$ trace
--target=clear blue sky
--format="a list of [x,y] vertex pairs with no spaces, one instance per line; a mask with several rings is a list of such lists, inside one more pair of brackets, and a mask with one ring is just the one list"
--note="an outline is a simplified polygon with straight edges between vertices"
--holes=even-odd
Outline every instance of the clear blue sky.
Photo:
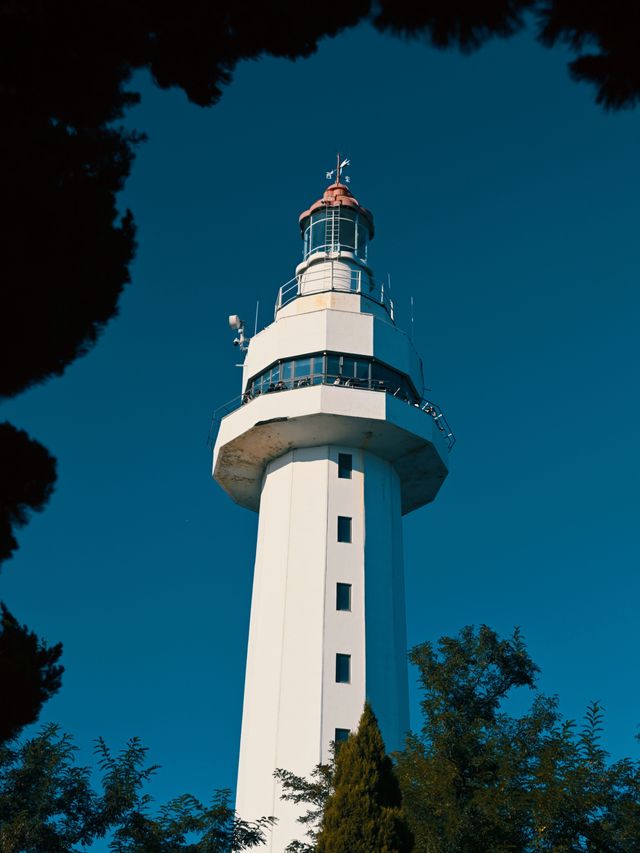
[[[139,228],[139,250],[120,312],[91,354],[53,381],[4,406],[3,414],[43,442],[59,459],[59,484],[48,508],[20,534],[20,552],[3,568],[1,594],[18,617],[50,640],[64,642],[65,685],[42,714],[74,734],[89,762],[92,739],[102,734],[114,747],[139,734],[162,769],[152,791],[160,798],[235,784],[257,516],[239,508],[211,481],[207,436],[212,410],[239,392],[239,372],[226,318],[235,311],[251,319],[259,298],[261,326],[270,320],[278,286],[290,278],[300,255],[297,214],[321,194],[337,148],[349,154],[353,191],[376,215],[377,233],[369,255],[378,278],[391,274],[400,325],[408,326],[409,299],[415,297],[415,338],[433,398],[442,404],[458,436],[450,476],[436,502],[404,520],[410,644],[485,622],[504,634],[519,624],[542,671],[541,688],[560,695],[563,713],[578,718],[591,698],[606,706],[606,743],[615,755],[638,754],[633,738],[640,720],[638,662],[639,541],[638,256],[640,111],[608,115],[593,104],[591,90],[568,80],[563,51],[546,51],[526,37],[489,46],[470,58],[384,37],[362,27],[323,45],[315,57],[299,63],[270,60],[242,64],[219,106],[207,111],[189,104],[181,93],[160,91],[142,78],[143,100],[128,121],[147,134],[121,204],[133,208]],[[419,724],[418,697],[413,690],[412,721]]]

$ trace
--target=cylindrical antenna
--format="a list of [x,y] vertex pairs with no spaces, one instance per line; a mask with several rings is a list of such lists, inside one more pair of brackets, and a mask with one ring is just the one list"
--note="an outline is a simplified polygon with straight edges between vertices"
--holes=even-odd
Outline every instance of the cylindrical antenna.
[[415,339],[414,338],[414,298],[412,295],[410,298],[410,320],[411,336],[411,340]]
[[255,321],[254,330],[254,335],[258,334],[257,333],[258,321],[259,304],[259,300],[257,300],[256,305]]

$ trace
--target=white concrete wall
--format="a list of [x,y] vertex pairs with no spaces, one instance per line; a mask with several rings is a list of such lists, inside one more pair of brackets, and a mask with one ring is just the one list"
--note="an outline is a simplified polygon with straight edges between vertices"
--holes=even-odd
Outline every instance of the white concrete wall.
[[[408,725],[406,655],[399,481],[392,465],[365,451],[347,447],[325,446],[293,450],[268,464],[261,499],[246,678],[236,808],[246,820],[269,814],[279,818],[266,849],[273,853],[281,853],[292,838],[303,838],[303,829],[296,821],[298,808],[282,802],[272,773],[278,766],[307,776],[316,764],[327,759],[336,728],[355,729],[367,696],[380,718],[383,735],[390,749],[399,746]],[[335,653],[351,654],[351,683],[338,685],[335,680]],[[352,612],[336,611],[336,583],[352,584]],[[352,517],[352,543],[337,542],[337,516]],[[352,453],[353,470],[351,479],[339,479],[337,461],[339,452]]]

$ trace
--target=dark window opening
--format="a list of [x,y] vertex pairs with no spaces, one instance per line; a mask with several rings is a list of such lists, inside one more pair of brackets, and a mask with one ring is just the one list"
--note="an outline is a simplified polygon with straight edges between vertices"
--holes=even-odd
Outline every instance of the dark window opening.
[[351,479],[352,475],[352,454],[339,453],[338,458],[338,477],[344,479]]
[[350,584],[338,582],[336,589],[336,609],[339,611],[351,611],[351,593],[352,585]]
[[337,653],[336,656],[336,683],[350,683],[351,677],[350,667],[351,661],[351,656],[347,654]]
[[338,516],[337,525],[337,542],[351,543],[352,539],[352,518],[350,517]]
[[345,742],[348,738],[350,734],[350,730],[342,728],[335,728],[335,736],[334,740],[336,747]]

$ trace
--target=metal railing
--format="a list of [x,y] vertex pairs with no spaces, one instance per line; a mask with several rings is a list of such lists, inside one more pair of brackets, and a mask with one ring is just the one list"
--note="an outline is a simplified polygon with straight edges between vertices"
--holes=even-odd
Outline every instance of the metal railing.
[[238,396],[217,408],[213,415],[207,444],[210,448],[213,442],[212,437],[222,418],[244,405],[265,394],[275,393],[322,384],[359,390],[370,390],[387,393],[430,416],[446,439],[448,450],[452,450],[456,442],[455,436],[448,423],[444,414],[439,406],[425,398],[415,399],[408,397],[405,391],[400,388],[394,389],[383,381],[373,380],[362,380],[340,377],[329,376],[325,374],[307,377],[295,380],[281,381],[275,384],[266,391],[254,395],[248,392]]
[[358,294],[374,301],[383,306],[393,321],[394,317],[394,305],[383,283],[379,285],[375,283],[369,274],[361,269],[350,268],[340,261],[338,267],[332,260],[316,267],[309,268],[281,286],[278,292],[274,314],[285,305],[299,297],[325,292],[335,291]]

